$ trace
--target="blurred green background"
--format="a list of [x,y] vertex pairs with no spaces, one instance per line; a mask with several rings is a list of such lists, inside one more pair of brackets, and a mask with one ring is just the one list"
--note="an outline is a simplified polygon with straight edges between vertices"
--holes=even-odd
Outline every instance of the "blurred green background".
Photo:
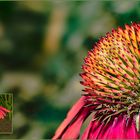
[[1,139],[5,138],[20,139],[48,139],[52,137],[56,129],[65,117],[67,112],[72,105],[81,95],[83,87],[78,83],[81,79],[79,75],[81,71],[81,64],[83,63],[83,59],[86,55],[88,50],[92,48],[94,43],[102,36],[104,36],[106,32],[110,32],[114,28],[118,26],[122,26],[126,23],[130,24],[132,22],[139,22],[140,14],[140,1],[126,1],[122,0],[110,1],[85,1],[53,0],[47,1],[26,1],[4,2],[0,1],[0,93],[13,93],[14,105],[13,128],[14,126],[13,134],[9,135],[0,135]]

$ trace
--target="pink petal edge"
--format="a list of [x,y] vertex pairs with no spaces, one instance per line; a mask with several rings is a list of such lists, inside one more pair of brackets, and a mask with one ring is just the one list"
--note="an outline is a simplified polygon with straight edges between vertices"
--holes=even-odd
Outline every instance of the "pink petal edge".
[[53,138],[51,139],[61,139],[59,138],[68,139],[68,138],[73,139],[78,138],[80,131],[81,125],[82,127],[83,122],[89,115],[90,114],[93,107],[85,107],[86,103],[87,105],[86,99],[87,101],[87,97],[83,96],[82,96],[72,108],[68,113],[66,118],[59,127],[56,132]]

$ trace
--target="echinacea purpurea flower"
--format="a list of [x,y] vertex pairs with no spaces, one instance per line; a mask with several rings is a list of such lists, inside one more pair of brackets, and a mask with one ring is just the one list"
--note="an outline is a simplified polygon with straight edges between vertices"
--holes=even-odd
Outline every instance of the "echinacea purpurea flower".
[[82,139],[140,139],[140,24],[132,23],[132,25],[125,25],[125,30],[120,27],[116,30],[112,29],[112,33],[107,33],[105,37],[103,37],[94,45],[92,50],[88,52],[88,56],[85,58],[85,62],[83,66],[82,65],[83,72],[81,76],[84,80],[80,83],[85,86],[84,93],[77,103],[75,104],[69,112],[66,118],[57,130],[53,138],[54,139],[74,139],[79,138],[80,132],[83,122],[87,119],[90,114],[93,114],[92,119],[89,124],[80,137]]

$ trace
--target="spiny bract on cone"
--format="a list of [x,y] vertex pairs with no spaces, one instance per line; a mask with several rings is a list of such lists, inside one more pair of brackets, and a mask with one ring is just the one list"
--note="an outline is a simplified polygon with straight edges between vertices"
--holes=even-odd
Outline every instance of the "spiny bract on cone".
[[88,56],[85,58],[85,62],[82,67],[84,72],[80,75],[84,80],[80,83],[85,86],[84,93],[80,99],[72,108],[69,112],[66,118],[57,130],[53,139],[72,139],[79,138],[80,130],[83,123],[92,112],[93,118],[83,133],[80,138],[85,139],[105,139],[116,138],[129,139],[133,138],[138,139],[140,138],[140,24],[132,23],[132,25],[125,25],[125,30],[120,27],[116,30],[112,29],[112,33],[107,33],[106,36],[101,38],[98,43],[94,45],[92,50],[88,52]]

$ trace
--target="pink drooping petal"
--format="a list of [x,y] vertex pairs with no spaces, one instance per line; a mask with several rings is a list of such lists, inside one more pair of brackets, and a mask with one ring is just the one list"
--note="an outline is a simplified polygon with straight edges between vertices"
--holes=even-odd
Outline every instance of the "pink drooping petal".
[[124,115],[119,115],[119,116],[114,118],[113,121],[112,125],[111,123],[110,125],[108,129],[109,129],[108,134],[106,136],[107,139],[125,139],[126,137],[125,131],[126,127],[125,129],[126,119]]
[[6,113],[4,111],[0,110],[0,112],[2,116],[6,116]]
[[0,110],[7,112],[9,112],[11,111],[7,109],[1,106],[0,105]]
[[83,140],[88,139],[89,135],[90,132],[93,124],[93,121],[91,121],[87,128],[85,130],[83,134],[82,135],[81,139]]
[[134,117],[131,117],[128,121],[126,125],[126,130],[125,128],[126,134],[126,138],[131,139],[140,139],[140,134],[137,130],[136,128],[135,121]]
[[84,121],[89,115],[90,114],[92,109],[93,109],[93,106],[89,107],[85,107],[86,103],[87,105],[86,99],[88,98],[84,96],[80,98],[80,99],[72,108],[68,113],[66,118],[59,127],[56,132],[54,137],[52,138],[55,139],[61,139],[59,138],[66,139],[74,139],[78,138],[80,131],[80,129]]
[[0,111],[0,119],[4,119],[4,117],[2,113]]
[[112,119],[111,122],[110,120],[107,124],[105,123],[102,129],[102,130],[98,136],[98,139],[107,139],[107,137],[110,132],[111,127],[113,123]]
[[119,116],[112,119],[111,120],[110,122],[106,124],[101,122],[97,120],[90,122],[89,126],[87,127],[82,136],[82,138],[83,140],[88,139],[140,139],[140,133],[136,130],[136,126],[135,122],[134,117],[130,117],[127,121],[126,116],[122,115],[119,115]]
[[4,117],[5,117],[7,112],[10,112],[10,110],[8,110],[5,108],[1,106],[0,107],[0,119],[4,119]]
[[78,138],[80,131],[80,129],[84,121],[89,115],[91,112],[91,107],[87,107],[89,108],[83,108],[74,119],[75,119],[73,123],[71,124],[70,125],[63,135],[62,138],[63,139],[73,139]]
[[101,131],[104,124],[97,120],[93,120],[95,121],[90,122],[89,126],[87,128],[84,132],[82,136],[82,138],[83,140],[88,139],[97,139],[99,134]]

